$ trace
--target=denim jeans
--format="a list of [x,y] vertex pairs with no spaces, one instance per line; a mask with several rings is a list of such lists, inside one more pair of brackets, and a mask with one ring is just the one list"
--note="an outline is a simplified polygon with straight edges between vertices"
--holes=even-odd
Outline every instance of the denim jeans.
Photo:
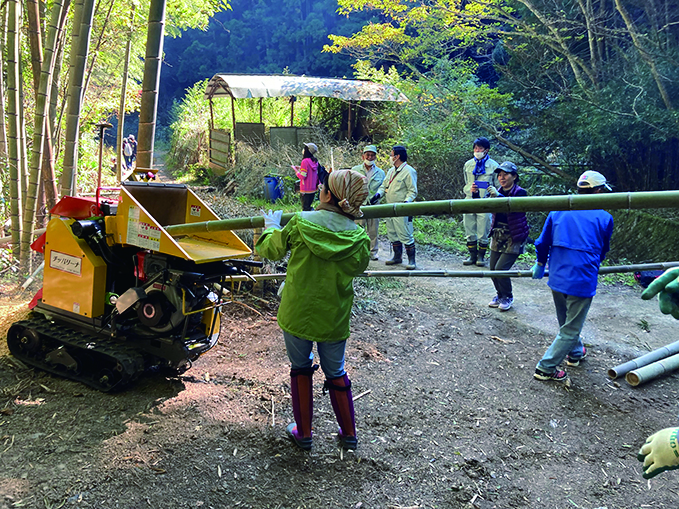
[[[317,349],[320,360],[321,368],[328,379],[338,378],[344,375],[345,354],[346,340],[335,342],[317,342]],[[312,368],[314,356],[312,350],[314,342],[299,338],[287,332],[283,331],[287,353],[293,369]]]
[[576,358],[582,356],[584,345],[579,337],[592,301],[592,297],[586,298],[574,296],[552,291],[553,299],[555,304],[558,322],[560,327],[559,332],[553,342],[537,365],[537,369],[547,374],[551,374],[569,354]]

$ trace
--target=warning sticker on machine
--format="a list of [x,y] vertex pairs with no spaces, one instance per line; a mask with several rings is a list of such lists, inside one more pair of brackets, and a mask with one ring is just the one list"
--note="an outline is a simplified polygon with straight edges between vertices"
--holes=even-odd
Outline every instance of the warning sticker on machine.
[[159,251],[160,247],[161,232],[159,228],[151,224],[139,220],[139,208],[135,206],[129,206],[127,234],[126,239],[126,243],[147,249]]
[[82,258],[55,251],[50,251],[50,261],[49,266],[54,269],[79,276],[81,276],[82,268]]
[[201,206],[197,205],[191,205],[190,210],[190,215],[193,216],[200,217],[201,215]]

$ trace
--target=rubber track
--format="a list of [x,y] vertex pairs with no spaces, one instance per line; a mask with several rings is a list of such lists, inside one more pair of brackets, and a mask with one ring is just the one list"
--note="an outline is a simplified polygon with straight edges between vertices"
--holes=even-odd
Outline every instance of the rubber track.
[[[120,342],[73,329],[55,322],[51,322],[43,318],[32,318],[16,322],[13,326],[19,326],[36,331],[43,341],[42,356],[28,356],[9,345],[13,355],[28,364],[57,375],[81,382],[98,390],[105,392],[121,390],[137,379],[144,370],[144,360],[142,355],[134,349]],[[95,366],[85,366],[86,375],[68,369],[64,366],[56,366],[45,361],[45,354],[56,349],[62,344],[78,362],[82,362],[77,350],[82,350],[86,358],[94,355],[99,358],[97,363],[99,371],[95,370]],[[107,371],[116,375],[119,379],[110,385],[104,384],[99,380]],[[106,360],[101,363],[101,356]],[[119,365],[122,369],[115,369]]]

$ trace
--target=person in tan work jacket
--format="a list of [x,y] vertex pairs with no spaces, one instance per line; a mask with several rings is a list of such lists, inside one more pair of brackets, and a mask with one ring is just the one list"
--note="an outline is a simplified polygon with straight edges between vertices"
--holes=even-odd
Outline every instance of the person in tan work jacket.
[[[475,140],[473,144],[474,157],[465,163],[463,170],[465,184],[463,190],[465,199],[473,199],[497,196],[499,183],[495,171],[499,166],[497,162],[489,157],[490,143],[487,138],[481,137]],[[492,214],[488,213],[469,213],[463,215],[464,230],[470,257],[463,261],[463,265],[476,265],[482,267],[486,265],[485,256],[488,248]]]
[[[388,171],[385,179],[377,192],[370,200],[370,204],[377,204],[383,196],[387,203],[409,203],[414,201],[417,196],[417,172],[413,167],[407,164],[407,152],[404,146],[394,146],[391,153],[391,160],[393,165]],[[413,232],[413,217],[408,217],[385,218],[388,237],[393,249],[393,257],[385,262],[386,265],[393,265],[402,263],[403,245],[405,247],[408,258],[408,263],[405,268],[409,270],[416,270],[415,247]]]

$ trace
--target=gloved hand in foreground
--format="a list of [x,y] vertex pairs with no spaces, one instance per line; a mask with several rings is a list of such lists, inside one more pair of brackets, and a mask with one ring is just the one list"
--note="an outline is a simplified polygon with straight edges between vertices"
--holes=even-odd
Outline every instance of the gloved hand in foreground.
[[489,186],[487,189],[488,192],[491,197],[497,197],[499,193],[498,192],[497,188],[491,185],[489,185]]
[[370,205],[374,205],[378,203],[380,201],[381,197],[382,196],[378,193],[377,193],[372,197],[370,199]]
[[536,262],[532,268],[532,279],[542,279],[544,276],[545,271],[545,267],[544,265],[540,265]]
[[261,212],[264,218],[265,225],[265,229],[271,227],[278,228],[276,229],[281,229],[281,220],[283,212],[280,210],[273,211],[269,209],[268,213],[263,210]]
[[642,299],[647,300],[658,294],[660,311],[664,314],[671,314],[675,319],[679,319],[679,267],[675,267],[667,270],[662,275],[655,279],[641,295]]
[[679,428],[667,428],[657,432],[647,438],[646,442],[638,452],[637,459],[643,462],[644,478],[649,479],[662,472],[679,468],[679,447],[677,436],[679,433]]

